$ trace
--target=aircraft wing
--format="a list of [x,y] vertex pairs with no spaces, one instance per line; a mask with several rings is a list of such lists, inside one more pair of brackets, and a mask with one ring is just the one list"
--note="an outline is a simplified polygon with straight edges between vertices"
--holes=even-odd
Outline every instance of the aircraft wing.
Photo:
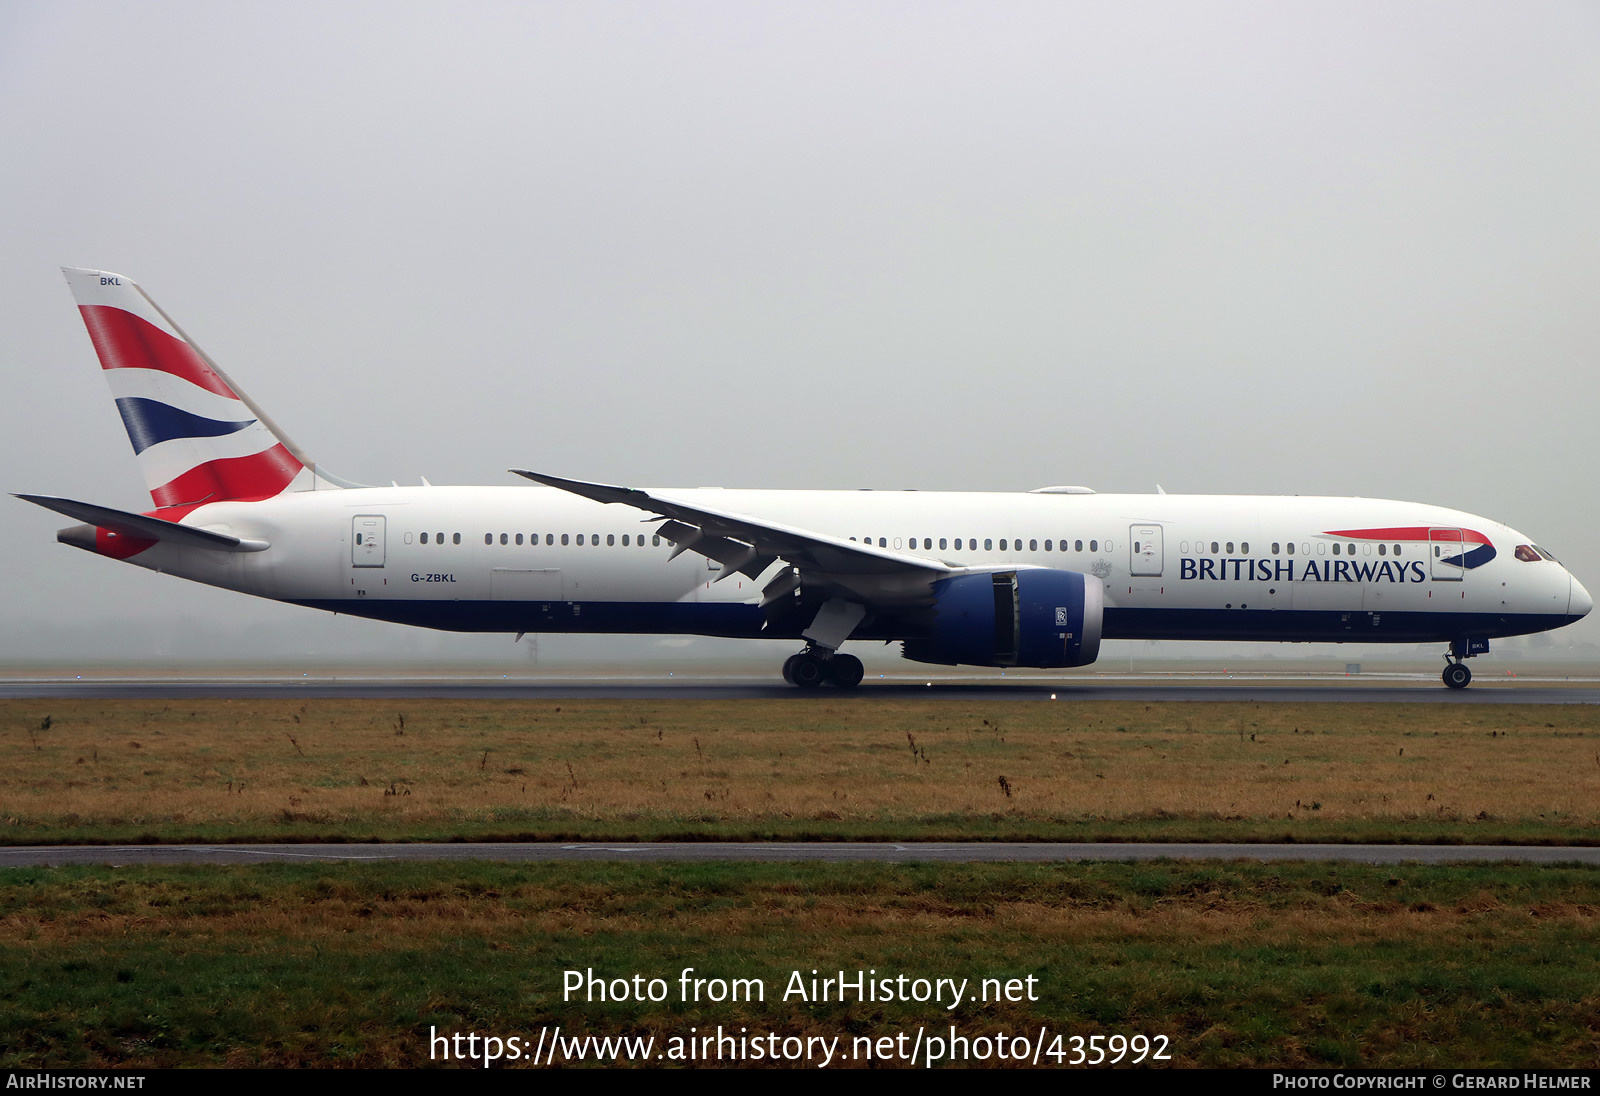
[[832,588],[834,592],[875,604],[922,602],[930,596],[933,582],[967,570],[939,562],[738,513],[714,509],[637,489],[572,480],[530,471],[513,469],[514,474],[597,501],[629,505],[665,519],[659,533],[677,545],[676,554],[689,549],[723,563],[723,577],[739,572],[755,579],[777,560],[786,561],[808,580]]

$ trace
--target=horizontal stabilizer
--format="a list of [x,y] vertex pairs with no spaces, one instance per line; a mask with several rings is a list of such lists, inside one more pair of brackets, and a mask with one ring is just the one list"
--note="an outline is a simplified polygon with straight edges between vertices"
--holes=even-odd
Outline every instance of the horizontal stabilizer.
[[266,541],[245,539],[148,516],[51,496],[16,494],[16,497],[77,520],[132,538],[161,541],[181,546],[229,552],[259,552],[271,546]]

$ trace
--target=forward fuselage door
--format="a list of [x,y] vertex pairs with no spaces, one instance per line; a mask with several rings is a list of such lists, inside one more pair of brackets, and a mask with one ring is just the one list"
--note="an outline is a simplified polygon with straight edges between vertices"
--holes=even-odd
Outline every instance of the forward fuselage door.
[[1431,578],[1437,581],[1461,581],[1465,571],[1464,563],[1466,543],[1462,530],[1454,528],[1429,528],[1429,552]]
[[385,564],[385,530],[386,520],[383,515],[356,515],[352,517],[351,565],[358,568],[382,568]]
[[1163,572],[1163,530],[1160,525],[1148,524],[1130,526],[1129,542],[1130,546],[1130,575],[1135,576],[1160,577]]

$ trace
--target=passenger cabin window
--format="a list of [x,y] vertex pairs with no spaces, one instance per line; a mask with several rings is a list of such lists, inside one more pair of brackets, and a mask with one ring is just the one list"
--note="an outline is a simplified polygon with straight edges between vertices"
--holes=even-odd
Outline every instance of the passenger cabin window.
[[429,534],[423,531],[420,535],[420,543],[426,546],[429,542]]
[[492,533],[485,533],[484,538],[484,543],[487,545],[492,545],[493,541]]
[[461,544],[461,534],[456,532],[453,536],[453,543],[457,545]]

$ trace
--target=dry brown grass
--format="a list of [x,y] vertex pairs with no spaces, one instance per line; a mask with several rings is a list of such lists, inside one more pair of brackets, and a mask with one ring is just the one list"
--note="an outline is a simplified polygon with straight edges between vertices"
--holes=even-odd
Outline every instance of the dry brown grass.
[[679,824],[838,822],[929,818],[1314,820],[1324,824],[1399,821],[1533,823],[1572,835],[1600,825],[1600,714],[1590,707],[996,702],[986,704],[800,699],[788,700],[616,702],[611,701],[0,701],[0,821],[14,841],[37,831],[120,825],[233,828],[259,832],[291,822],[396,834],[424,824],[504,821],[509,830],[538,815],[576,820],[669,820]]

